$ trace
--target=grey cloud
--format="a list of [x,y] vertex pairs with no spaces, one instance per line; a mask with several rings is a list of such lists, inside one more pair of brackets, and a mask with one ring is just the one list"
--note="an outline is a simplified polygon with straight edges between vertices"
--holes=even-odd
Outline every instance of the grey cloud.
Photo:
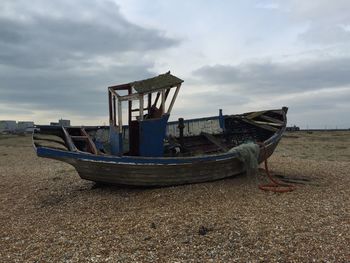
[[98,19],[82,19],[76,16],[70,17],[55,17],[40,15],[31,15],[29,20],[21,21],[12,18],[0,17],[0,64],[13,65],[19,67],[42,67],[49,66],[62,60],[72,60],[79,61],[93,58],[96,56],[108,56],[122,52],[132,51],[142,52],[161,49],[170,46],[176,45],[179,41],[163,36],[161,32],[151,29],[147,29],[131,23],[124,19],[115,5],[115,12],[109,15],[115,20],[110,24],[103,22],[103,14],[100,9],[93,10],[101,17]]
[[204,106],[206,109],[210,109],[214,108],[216,110],[220,107],[224,107],[228,105],[236,104],[241,105],[246,103],[250,101],[249,97],[243,95],[241,96],[231,97],[233,96],[228,96],[225,92],[221,92],[220,90],[216,91],[199,91],[198,93],[190,94],[186,95],[186,97],[182,99],[186,105],[191,105],[192,107],[190,108],[199,108],[203,109]]
[[246,92],[256,92],[260,93],[273,92],[293,93],[308,90],[315,90],[323,88],[329,88],[350,85],[350,58],[329,58],[327,59],[319,60],[278,63],[269,62],[263,63],[249,63],[237,65],[225,65],[205,66],[196,70],[193,74],[200,78],[202,82],[207,82],[213,84],[223,85],[241,90],[246,90]]
[[347,0],[327,1],[329,0],[309,1],[288,0],[290,1],[282,1],[287,6],[288,12],[285,13],[292,21],[306,25],[308,27],[305,32],[300,34],[299,39],[305,42],[305,43],[321,45],[328,45],[338,43],[349,43],[350,39],[350,32],[346,31],[342,26],[350,25],[350,15],[349,17],[350,2]]
[[301,97],[299,96],[295,98],[289,98],[280,101],[288,105],[292,105],[292,112],[302,114],[306,112],[318,112],[316,113],[331,111],[335,111],[344,108],[350,109],[349,100],[350,102],[350,88],[342,90],[336,90],[336,92],[329,93],[321,93],[307,94]]
[[335,128],[336,126],[339,128],[350,128],[349,114],[350,110],[349,99],[350,101],[350,88],[346,90],[337,91],[331,94],[329,93],[309,94],[302,97],[286,99],[281,101],[290,107],[288,114],[289,123],[296,124],[306,128],[306,124],[314,128],[323,128],[328,124],[328,128]]
[[146,64],[138,66],[128,65],[111,67],[107,70],[100,71],[84,75],[65,72],[46,71],[41,73],[22,75],[11,74],[5,71],[0,73],[0,79],[2,80],[0,92],[0,103],[9,104],[15,104],[18,106],[29,109],[36,109],[56,111],[61,110],[69,111],[76,114],[101,116],[107,114],[107,86],[131,81],[136,78],[145,78],[153,75],[146,69],[151,66]]
[[225,112],[226,109],[231,109],[232,106],[237,105],[241,106],[251,101],[251,99],[247,96],[242,95],[238,96],[233,96],[231,93],[227,94],[226,92],[214,91],[199,91],[198,93],[188,94],[184,96],[180,96],[177,101],[177,104],[174,108],[172,116],[172,119],[175,119],[179,117],[192,118],[205,117],[218,115],[218,109],[225,109],[223,114],[232,114],[236,112]]
[[332,44],[341,43],[345,43],[350,42],[350,32],[345,29],[346,28],[339,26],[341,25],[313,25],[305,32],[299,35],[300,39],[306,42],[313,43]]
[[153,75],[150,70],[155,62],[150,59],[144,59],[144,55],[177,45],[179,40],[167,37],[164,33],[155,29],[146,28],[128,21],[121,13],[118,6],[110,0],[95,1],[91,0],[63,1],[4,1],[0,7],[0,103],[9,106],[8,114],[11,114],[11,108],[23,108],[29,111],[39,109],[54,112],[64,111],[82,115],[104,116],[107,112],[106,94],[107,86],[143,78]]

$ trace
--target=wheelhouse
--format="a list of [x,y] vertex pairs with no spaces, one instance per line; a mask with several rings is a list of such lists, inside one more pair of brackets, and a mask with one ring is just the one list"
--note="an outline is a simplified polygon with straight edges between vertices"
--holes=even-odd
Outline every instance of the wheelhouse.
[[[156,77],[124,84],[108,87],[109,107],[109,118],[110,132],[111,154],[120,156],[124,154],[135,156],[158,157],[163,155],[163,144],[166,133],[167,122],[183,81],[175,76],[171,75],[170,71]],[[123,118],[127,119],[128,131],[128,142],[126,146],[123,142]],[[127,110],[126,114],[122,114],[125,107]],[[128,152],[123,148],[128,146]]]

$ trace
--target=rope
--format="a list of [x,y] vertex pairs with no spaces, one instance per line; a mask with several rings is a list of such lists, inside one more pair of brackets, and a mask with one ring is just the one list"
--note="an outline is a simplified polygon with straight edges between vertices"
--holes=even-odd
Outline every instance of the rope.
[[263,155],[265,169],[263,169],[271,182],[272,183],[265,184],[261,184],[257,187],[262,190],[267,191],[277,192],[281,193],[294,191],[296,188],[294,185],[283,183],[279,181],[272,177],[269,171],[268,167],[267,158],[266,147],[264,143],[257,143],[261,146],[262,146],[264,153],[264,157]]

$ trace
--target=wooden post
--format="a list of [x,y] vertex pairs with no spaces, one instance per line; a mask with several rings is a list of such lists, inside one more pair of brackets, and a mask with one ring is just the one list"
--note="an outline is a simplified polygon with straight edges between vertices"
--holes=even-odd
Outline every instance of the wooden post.
[[139,113],[140,120],[143,120],[144,110],[144,96],[141,92],[139,99],[140,106],[139,109],[140,112]]
[[154,102],[153,105],[156,106],[160,95],[160,92],[158,91]]
[[147,105],[148,109],[148,115],[150,115],[151,105],[152,107],[151,103],[152,105],[152,93],[149,93],[148,96],[148,107]]
[[165,112],[165,91],[166,90],[162,89],[161,94],[161,108],[162,116]]
[[169,106],[167,113],[170,114],[170,113],[175,102],[177,96],[180,89],[181,84],[177,86],[176,90]]
[[122,133],[122,107],[121,102],[118,98],[118,129],[119,133]]
[[116,98],[113,94],[112,98],[113,100],[113,125],[116,126]]
[[109,107],[109,124],[112,125],[113,123],[113,118],[112,114],[113,116],[112,105],[112,95],[109,89],[108,91]]
[[[130,128],[130,124],[132,120],[132,102],[130,99],[128,102],[128,124]],[[129,96],[132,92],[132,88],[130,85],[128,88],[128,94]]]

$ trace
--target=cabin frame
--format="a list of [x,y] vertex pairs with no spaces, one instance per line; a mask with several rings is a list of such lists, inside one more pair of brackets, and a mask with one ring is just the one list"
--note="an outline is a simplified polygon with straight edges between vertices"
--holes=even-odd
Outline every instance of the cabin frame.
[[[122,106],[125,101],[128,105],[127,107],[128,111],[129,141],[129,150],[128,155],[134,155],[151,156],[155,157],[161,155],[163,141],[165,136],[166,125],[180,89],[183,80],[171,75],[170,71],[156,77],[139,81],[118,85],[108,87],[109,109],[110,138],[112,146],[112,153],[116,155],[123,155],[123,143],[122,139],[123,123],[123,119]],[[168,107],[166,110],[166,101],[168,100],[170,92],[175,87],[175,91]],[[154,150],[149,148],[153,146],[142,139],[145,137],[153,139]],[[139,112],[134,121],[132,112]],[[138,108],[133,108],[134,104],[138,104]],[[121,95],[126,92],[126,95]]]

